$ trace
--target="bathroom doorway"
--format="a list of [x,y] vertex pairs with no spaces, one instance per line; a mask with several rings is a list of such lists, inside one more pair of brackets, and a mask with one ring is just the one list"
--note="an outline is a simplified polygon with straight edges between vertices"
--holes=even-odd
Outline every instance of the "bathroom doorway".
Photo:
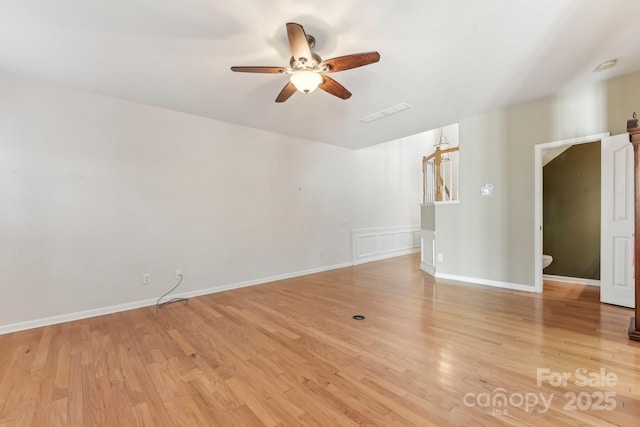
[[543,261],[546,254],[551,263],[545,269],[543,264],[543,279],[550,280],[599,286],[600,282],[601,218],[601,141],[590,142],[562,147],[560,152],[556,149],[543,151],[543,217],[542,221],[543,243]]
[[[562,159],[562,157],[568,158],[571,153],[569,149],[573,146],[598,142],[610,135],[607,133],[535,145],[535,209],[534,218],[535,230],[534,249],[535,287],[537,292],[543,292],[543,280],[542,259],[543,249],[549,250],[549,238],[546,249],[543,243],[545,222],[544,201],[543,168],[554,156]],[[580,257],[567,256],[558,258],[554,261],[559,263],[561,268],[555,271],[583,271],[579,274],[573,273],[577,276],[585,276],[584,269],[599,270],[599,246],[597,250],[597,264],[592,265],[581,263]],[[547,208],[547,226],[562,227],[563,216],[571,215],[571,212],[551,212]],[[563,280],[592,285],[600,282],[593,279],[584,279],[576,278],[571,276],[559,275],[553,277],[554,280]],[[584,238],[579,231],[573,226],[562,229],[563,233],[568,234],[572,240],[577,237]],[[554,243],[557,251],[569,250],[565,235],[564,240],[558,238]],[[553,206],[556,210],[568,207],[567,203],[559,203]],[[591,241],[588,245],[593,245],[592,239],[594,231],[590,230],[586,239]],[[558,179],[563,175],[559,170],[563,165],[554,168]],[[598,200],[597,207],[599,211],[600,206],[599,199],[600,193],[598,185],[597,196]],[[578,180],[573,183],[576,189],[580,189],[580,181]],[[556,201],[564,195],[559,190],[559,194],[555,195]],[[557,216],[551,223],[549,220],[549,216]],[[589,263],[596,263],[592,258]],[[586,190],[582,192],[586,194],[590,191]],[[599,223],[597,233],[600,234]],[[594,248],[590,248],[592,253]]]

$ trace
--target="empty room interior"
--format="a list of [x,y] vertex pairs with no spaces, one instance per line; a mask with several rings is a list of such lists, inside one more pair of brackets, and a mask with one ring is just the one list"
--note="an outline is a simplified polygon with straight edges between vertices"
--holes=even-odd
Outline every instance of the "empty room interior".
[[47,426],[632,426],[640,419],[640,280],[634,272],[640,257],[640,128],[640,2],[633,0],[527,0],[289,1],[7,0],[0,7],[0,427]]

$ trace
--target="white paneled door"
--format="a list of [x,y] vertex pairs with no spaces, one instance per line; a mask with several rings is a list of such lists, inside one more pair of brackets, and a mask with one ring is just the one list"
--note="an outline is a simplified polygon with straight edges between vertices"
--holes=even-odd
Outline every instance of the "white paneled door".
[[633,263],[634,255],[634,182],[633,171],[634,167],[633,148],[626,133],[615,136],[603,138],[601,145],[601,177],[601,286],[601,302],[634,308],[634,267]]

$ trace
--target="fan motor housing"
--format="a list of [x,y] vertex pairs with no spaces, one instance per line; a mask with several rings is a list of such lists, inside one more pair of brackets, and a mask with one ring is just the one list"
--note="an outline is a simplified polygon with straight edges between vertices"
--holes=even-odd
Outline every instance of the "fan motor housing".
[[290,59],[290,68],[294,70],[309,69],[317,69],[322,62],[322,60],[320,56],[314,52],[312,52],[312,57],[310,60],[306,58],[302,58],[298,59],[292,56]]

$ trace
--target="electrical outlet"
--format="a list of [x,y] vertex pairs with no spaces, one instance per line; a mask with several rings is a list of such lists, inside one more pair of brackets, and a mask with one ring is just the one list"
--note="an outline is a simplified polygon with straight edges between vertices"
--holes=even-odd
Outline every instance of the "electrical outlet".
[[144,274],[143,275],[143,285],[150,285],[151,283],[151,277],[150,273],[146,273]]
[[176,279],[180,279],[182,276],[182,271],[180,269],[176,269]]
[[443,255],[442,253],[438,253],[437,256],[437,261],[439,262],[443,262]]

